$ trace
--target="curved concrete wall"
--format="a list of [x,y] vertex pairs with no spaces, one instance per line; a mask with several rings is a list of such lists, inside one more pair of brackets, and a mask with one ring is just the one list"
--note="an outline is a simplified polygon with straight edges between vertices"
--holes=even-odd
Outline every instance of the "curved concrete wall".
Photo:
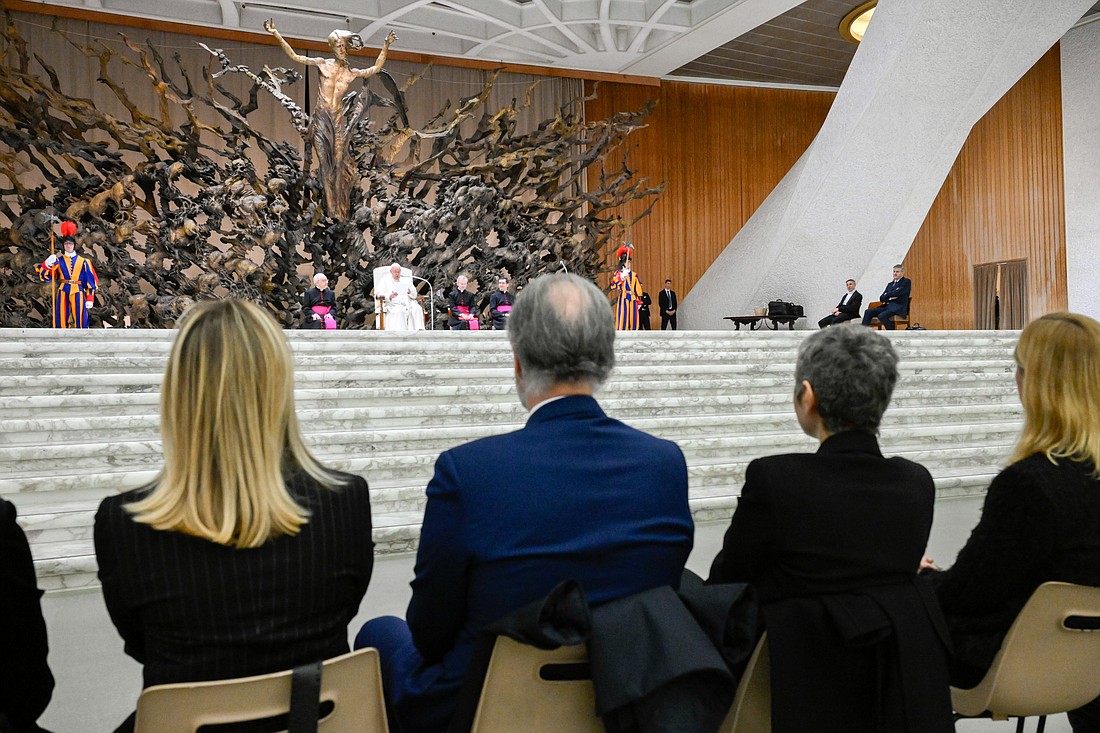
[[1100,319],[1100,73],[1100,22],[1094,22],[1067,32],[1061,44],[1063,122],[1068,304],[1070,309]]
[[1091,6],[1094,0],[1054,0],[1039,5],[1027,0],[968,0],[965,4],[946,0],[881,0],[871,30],[858,51],[822,129],[811,146],[681,303],[681,328],[726,328],[722,316],[743,313],[776,297],[803,302],[810,317],[834,306],[846,278],[855,275],[867,302],[876,298],[893,264],[904,257],[973,125]]

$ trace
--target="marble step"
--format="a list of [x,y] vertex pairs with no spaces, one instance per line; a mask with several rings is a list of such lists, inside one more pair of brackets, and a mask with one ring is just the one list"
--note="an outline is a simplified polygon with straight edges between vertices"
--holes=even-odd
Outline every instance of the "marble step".
[[[442,370],[409,370],[391,380],[377,372],[335,371],[297,372],[295,382],[296,390],[313,389],[338,390],[374,390],[378,398],[394,400],[404,398],[429,396],[435,398],[450,391],[454,396],[469,397],[510,394],[514,398],[513,376],[510,369],[481,369],[461,372]],[[792,389],[792,370],[758,375],[716,370],[704,370],[701,375],[682,374],[679,379],[669,379],[664,375],[628,367],[616,369],[600,393],[615,395],[646,392],[679,392],[688,387],[694,392],[757,393]],[[159,392],[161,378],[159,374],[91,374],[57,383],[41,377],[9,376],[0,381],[0,395],[5,403],[10,398],[51,395],[107,394]],[[902,377],[908,389],[953,387],[967,390],[985,384],[1005,385],[1012,372],[1006,367],[998,366],[988,371],[978,370],[934,369],[919,374],[903,370]]]
[[[398,428],[382,430],[332,430],[319,434],[307,434],[306,444],[323,461],[370,457],[380,470],[387,470],[387,461],[418,453],[433,457],[443,451],[468,441],[518,429],[522,424],[498,422],[493,424]],[[70,473],[76,465],[85,473],[160,466],[162,459],[160,439],[74,443],[55,435],[53,440],[38,445],[0,445],[0,467],[4,467],[9,481],[24,478],[43,478]],[[687,419],[670,425],[657,418],[631,420],[630,424],[658,436],[677,442],[688,458],[711,455],[716,451],[755,451],[759,445],[799,444],[805,441],[792,414],[773,413],[721,420]],[[959,425],[937,424],[893,425],[882,430],[882,445],[898,449],[914,445],[927,446],[951,444],[1012,442],[1019,433],[1020,422],[998,420]],[[75,435],[87,441],[89,430],[77,430]],[[47,432],[28,432],[21,435],[52,435]]]
[[[1018,429],[991,432],[984,439],[975,431],[951,433],[938,427],[908,439],[884,434],[882,442],[884,453],[903,456],[924,464],[936,475],[948,475],[946,469],[994,463],[1010,453]],[[149,454],[148,459],[108,466],[107,470],[97,470],[94,465],[74,471],[75,460],[50,475],[34,469],[0,478],[0,495],[11,499],[33,493],[103,490],[124,491],[144,485],[153,479],[160,467],[159,455]],[[784,452],[812,451],[815,446],[811,439],[791,433],[769,435],[680,440],[691,473],[705,486],[732,476],[754,458]],[[438,451],[410,451],[378,455],[318,452],[318,456],[325,464],[342,471],[365,476],[372,487],[423,486],[431,476]],[[965,445],[968,438],[980,441],[980,445]],[[455,440],[454,446],[466,440]]]
[[[99,584],[95,575],[96,565],[89,523],[81,537],[35,542],[35,565],[39,578],[39,586],[45,590],[94,586]],[[376,543],[376,553],[380,555],[416,551],[423,509],[405,511],[373,513],[373,537]],[[738,487],[720,486],[694,493],[690,504],[695,522],[727,521],[736,508]],[[995,474],[995,470],[987,469],[985,473],[936,480],[937,499],[981,495]]]
[[[177,331],[168,329],[116,329],[90,330],[75,334],[46,329],[0,329],[0,351],[26,349],[41,352],[56,348],[95,348],[102,343],[123,343],[130,347],[158,343],[172,343]],[[460,344],[466,349],[487,348],[496,343],[507,343],[506,332],[483,331],[478,333],[459,333],[442,330],[411,333],[392,333],[368,330],[327,332],[288,330],[286,334],[290,345],[307,344],[315,348],[323,348],[327,345],[400,344],[433,343]],[[615,335],[618,344],[674,343],[678,348],[700,343],[732,342],[749,344],[762,343],[798,343],[812,331],[728,331],[656,331],[620,332]],[[1015,346],[1019,331],[930,331],[909,331],[879,332],[899,344],[923,344],[948,343],[953,346],[963,346],[975,343]]]
[[[0,357],[0,375],[34,375],[44,379],[48,375],[102,372],[122,374],[163,373],[167,362],[167,354],[145,355],[115,351],[107,354],[70,354],[26,355],[19,357]],[[616,365],[675,371],[704,364],[732,368],[793,371],[795,349],[755,349],[731,348],[724,350],[710,350],[696,354],[664,350],[632,351],[621,349],[616,353]],[[453,368],[471,368],[470,353],[440,352],[332,353],[320,358],[318,354],[304,350],[299,352],[295,365],[298,371],[341,370],[394,370]],[[940,348],[935,352],[917,352],[901,355],[901,370],[918,369],[923,365],[937,365],[977,362],[1013,367],[1012,352],[1000,349],[995,352],[970,349],[960,352]],[[482,365],[489,363],[511,366],[511,349],[498,349],[477,360]]]
[[[522,427],[527,415],[518,402],[434,407],[430,413],[411,405],[395,405],[382,408],[347,407],[322,410],[298,410],[297,416],[309,443],[322,445],[330,434],[361,431],[364,444],[372,445],[410,438],[409,430],[422,429],[443,436],[440,431],[455,430],[472,438]],[[92,436],[111,435],[111,444],[135,441],[160,441],[160,419],[158,414],[122,415],[78,415],[74,416],[10,418],[0,419],[0,464],[32,455],[26,452],[30,447],[48,445],[76,458],[100,451],[68,452],[68,445],[85,443]],[[795,420],[786,398],[771,411],[696,414],[691,405],[681,403],[669,409],[638,400],[603,401],[607,413],[642,430],[677,435],[790,430]],[[980,423],[1018,420],[1023,411],[1019,406],[993,403],[968,406],[915,407],[893,407],[887,414],[887,423],[895,427],[957,421]],[[14,449],[19,446],[27,447],[23,452]]]
[[[316,388],[296,390],[296,402],[301,423],[308,429],[307,418],[338,410],[363,409],[372,418],[420,421],[434,415],[445,417],[470,411],[474,415],[478,410],[511,412],[522,411],[513,386],[498,385],[490,391],[483,391],[477,401],[464,402],[453,398],[459,396],[453,387],[423,390],[411,395],[384,388],[333,391]],[[791,385],[780,391],[758,394],[696,394],[691,383],[662,395],[659,390],[648,390],[645,399],[639,399],[630,388],[618,389],[614,382],[598,396],[608,414],[619,417],[637,413],[659,415],[737,414],[778,410],[790,411]],[[159,414],[159,392],[127,392],[108,394],[38,395],[9,396],[0,401],[0,419],[61,417],[98,415],[111,416]],[[890,409],[913,407],[967,408],[1009,404],[1014,414],[1018,414],[1019,403],[1014,382],[1003,380],[967,389],[965,395],[952,388],[907,388],[908,381],[902,378],[894,394]],[[425,411],[424,404],[432,404],[430,413]]]

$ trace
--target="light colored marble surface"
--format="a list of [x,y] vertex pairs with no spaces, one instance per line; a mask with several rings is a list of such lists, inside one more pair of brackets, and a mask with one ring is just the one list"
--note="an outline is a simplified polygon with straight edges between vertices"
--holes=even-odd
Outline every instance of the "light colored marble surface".
[[[159,382],[173,333],[115,331],[58,333],[0,331],[0,494],[14,500],[33,544],[39,572],[48,587],[72,587],[94,582],[90,527],[96,505],[105,495],[148,483],[160,468]],[[402,552],[415,547],[426,486],[438,453],[459,443],[520,427],[526,418],[512,384],[510,349],[503,334],[415,334],[410,337],[369,332],[287,333],[299,365],[296,394],[299,417],[309,446],[331,466],[363,475],[369,480],[379,552]],[[749,460],[771,453],[815,448],[798,428],[791,409],[791,376],[796,349],[806,333],[780,332],[673,332],[620,334],[617,341],[618,366],[599,398],[607,412],[643,430],[678,442],[688,460],[692,507],[698,521],[730,516]],[[1015,334],[963,332],[889,333],[902,356],[902,375],[881,433],[884,451],[924,462],[935,475],[940,497],[981,494],[1014,440],[1021,414],[1010,369]],[[78,362],[82,377],[75,381],[55,378]],[[19,365],[34,364],[34,377]]]

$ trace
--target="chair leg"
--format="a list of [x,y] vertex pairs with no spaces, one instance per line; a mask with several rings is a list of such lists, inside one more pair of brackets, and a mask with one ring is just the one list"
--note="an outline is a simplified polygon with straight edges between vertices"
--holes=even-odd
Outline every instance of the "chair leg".
[[1045,715],[1039,716],[1039,718],[1037,726],[1036,733],[1044,733],[1045,727],[1046,717]]
[[1025,717],[1018,717],[1017,722],[1016,733],[1024,733],[1024,727]]

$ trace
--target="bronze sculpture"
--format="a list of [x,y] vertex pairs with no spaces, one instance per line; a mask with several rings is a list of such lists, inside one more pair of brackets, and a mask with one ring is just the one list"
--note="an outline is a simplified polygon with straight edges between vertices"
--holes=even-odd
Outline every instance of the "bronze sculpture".
[[[497,110],[486,106],[497,73],[488,74],[483,88],[419,126],[409,122],[404,96],[416,92],[417,75],[399,87],[383,68],[364,79],[335,74],[346,143],[341,189],[333,191],[310,141],[316,121],[286,92],[302,75],[288,68],[265,68],[257,74],[210,47],[212,66],[194,72],[177,57],[165,59],[155,47],[125,40],[123,54],[101,41],[81,42],[57,31],[98,68],[99,78],[129,114],[116,117],[66,91],[57,72],[24,41],[9,15],[0,29],[0,54],[11,61],[0,66],[0,326],[40,326],[49,324],[49,293],[30,279],[32,264],[47,255],[51,218],[67,216],[80,222],[80,246],[95,253],[100,285],[92,325],[170,326],[191,301],[232,294],[262,303],[288,327],[300,321],[299,295],[308,285],[308,270],[324,271],[338,284],[341,327],[364,328],[372,324],[371,271],[375,263],[406,262],[429,281],[450,282],[461,269],[485,285],[506,271],[517,285],[564,262],[570,270],[592,277],[604,267],[606,245],[633,221],[617,214],[620,204],[657,195],[662,188],[637,179],[627,166],[607,170],[599,163],[642,123],[650,108],[618,114],[607,120],[584,121],[579,100],[567,100],[555,115],[526,131],[517,130],[517,115],[530,105],[530,90]],[[264,96],[270,96],[288,116],[304,140],[272,139],[252,122]],[[114,79],[119,60],[142,70],[157,95],[154,110],[138,106]],[[245,95],[234,94],[222,81],[232,73],[250,80]],[[329,206],[337,196],[348,202],[345,215],[335,215]],[[346,56],[347,36],[340,36],[333,53]],[[28,184],[30,170],[42,183]]]

